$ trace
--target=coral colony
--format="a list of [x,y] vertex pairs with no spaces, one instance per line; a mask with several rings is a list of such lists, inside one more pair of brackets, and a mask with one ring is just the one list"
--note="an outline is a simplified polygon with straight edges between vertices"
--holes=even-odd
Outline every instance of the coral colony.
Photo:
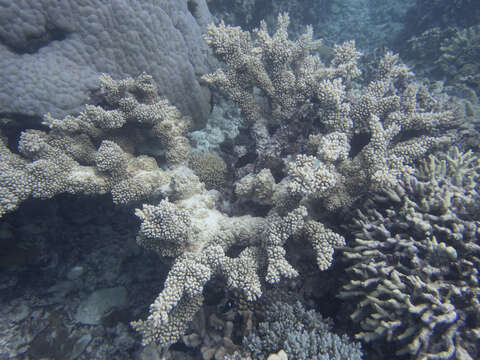
[[[343,286],[339,296],[354,303],[351,318],[360,325],[357,339],[369,342],[379,339],[393,343],[397,353],[421,359],[473,358],[480,338],[478,269],[480,265],[478,173],[479,161],[475,155],[454,149],[443,155],[427,155],[438,149],[447,149],[455,142],[455,131],[464,116],[455,102],[443,94],[432,95],[390,51],[384,55],[371,78],[363,78],[358,63],[361,56],[353,41],[334,46],[332,59],[327,62],[315,54],[321,43],[313,39],[311,27],[294,42],[287,36],[288,14],[280,14],[276,31],[270,34],[265,23],[251,33],[222,23],[210,25],[204,39],[223,66],[202,79],[212,90],[231,99],[240,110],[251,146],[251,160],[233,171],[216,155],[203,156],[192,151],[188,136],[192,121],[159,95],[151,77],[145,74],[116,82],[108,74],[101,77],[102,106],[87,105],[80,115],[57,120],[48,114],[43,121],[50,131],[26,130],[21,135],[16,152],[10,151],[5,142],[0,143],[0,215],[16,210],[26,198],[50,198],[58,194],[111,194],[114,203],[136,207],[135,213],[141,222],[136,243],[153,251],[172,265],[162,291],[151,305],[148,317],[131,323],[146,344],[154,343],[165,348],[179,340],[204,302],[203,291],[210,279],[223,278],[225,286],[248,303],[261,299],[266,287],[300,275],[286,245],[291,239],[313,249],[319,271],[329,269],[335,256],[348,259],[350,282]],[[293,358],[315,358],[361,359],[360,344],[330,334],[328,325],[300,305],[272,304],[264,318],[263,331],[251,336],[236,358],[260,358],[283,349]],[[332,228],[329,216],[354,209],[352,240],[348,245],[344,236]],[[228,177],[233,184],[234,201],[220,207],[222,187]],[[275,344],[268,332],[276,331],[286,339]],[[266,209],[263,214],[248,210],[247,202]],[[302,322],[305,328],[287,329],[293,321]],[[289,321],[281,320],[275,313],[284,314]],[[236,207],[243,209],[241,213],[226,210]]]

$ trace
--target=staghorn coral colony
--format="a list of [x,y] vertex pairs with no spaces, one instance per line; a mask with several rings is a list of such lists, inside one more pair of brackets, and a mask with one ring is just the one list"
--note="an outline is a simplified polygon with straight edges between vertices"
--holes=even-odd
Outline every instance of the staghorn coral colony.
[[[281,288],[286,280],[299,277],[303,262],[295,253],[295,248],[307,247],[312,253],[318,271],[326,271],[338,255],[349,265],[339,297],[354,302],[351,318],[360,326],[356,338],[367,343],[390,342],[397,353],[420,359],[478,358],[480,330],[478,270],[480,256],[478,223],[479,203],[478,195],[479,161],[475,155],[454,148],[446,155],[428,155],[437,150],[445,150],[455,143],[464,114],[455,100],[444,94],[432,94],[391,51],[384,54],[371,78],[363,78],[359,63],[361,55],[353,41],[334,46],[330,62],[319,57],[316,52],[321,43],[313,39],[311,27],[295,41],[288,37],[289,14],[280,14],[275,32],[269,32],[265,23],[251,33],[221,23],[209,26],[204,39],[223,66],[201,80],[214,91],[229,98],[241,111],[246,150],[230,158],[234,163],[231,167],[220,155],[191,152],[188,134],[192,121],[159,96],[151,77],[144,75],[115,82],[108,74],[101,77],[102,105],[87,105],[80,115],[59,120],[47,115],[43,123],[50,129],[22,131],[16,150],[9,147],[6,140],[0,143],[0,216],[15,210],[28,198],[50,198],[61,193],[82,194],[111,194],[114,203],[136,207],[135,214],[140,221],[137,244],[154,252],[171,267],[161,291],[150,307],[148,317],[132,322],[144,345],[153,344],[166,348],[183,338],[198,311],[203,307],[207,283],[218,280],[248,308],[273,288]],[[268,358],[281,350],[288,358],[361,359],[360,343],[335,335],[319,315],[299,305],[275,303],[269,309],[231,357]],[[354,218],[340,228],[335,217]]]

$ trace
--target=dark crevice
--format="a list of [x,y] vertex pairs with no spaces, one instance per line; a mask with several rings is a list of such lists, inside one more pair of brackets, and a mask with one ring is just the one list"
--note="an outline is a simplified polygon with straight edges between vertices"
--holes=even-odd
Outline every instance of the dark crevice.
[[245,250],[247,246],[243,245],[235,245],[233,246],[232,246],[227,250],[226,255],[227,256],[231,258],[237,258],[243,250]]
[[195,19],[196,17],[197,19],[197,13],[198,5],[195,0],[188,0],[187,2],[187,6],[189,11]]
[[255,161],[257,157],[255,153],[251,152],[250,152],[245,155],[239,158],[237,162],[235,164],[235,168],[242,168],[242,167],[255,162]]
[[51,26],[52,27],[47,26],[46,31],[40,34],[33,35],[27,37],[25,42],[19,43],[12,43],[9,39],[1,38],[0,36],[0,42],[7,46],[11,51],[20,54],[31,54],[36,52],[43,47],[48,46],[51,42],[56,41],[61,41],[66,39],[69,34],[69,32],[63,29],[57,27]]
[[352,138],[351,143],[351,149],[349,155],[350,158],[354,158],[370,141],[371,137],[371,135],[366,133],[360,133],[362,134],[357,134]]
[[27,129],[33,129],[37,130],[48,131],[47,127],[41,124],[42,118],[38,116],[32,116],[23,114],[11,113],[0,113],[0,129],[1,133],[7,140],[7,145],[11,151],[16,152],[17,145],[20,134]]

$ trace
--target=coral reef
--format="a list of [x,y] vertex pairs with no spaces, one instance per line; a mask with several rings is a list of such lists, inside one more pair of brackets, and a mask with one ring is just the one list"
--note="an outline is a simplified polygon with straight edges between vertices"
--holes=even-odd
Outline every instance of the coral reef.
[[[288,238],[294,234],[300,233],[305,225],[304,219],[309,215],[304,207],[300,207],[282,217],[274,213],[265,218],[248,216],[236,217],[229,217],[215,209],[215,191],[204,192],[171,203],[164,200],[157,206],[144,205],[143,210],[137,210],[137,215],[142,219],[142,225],[137,239],[140,245],[155,250],[163,257],[169,258],[177,256],[168,277],[163,290],[150,308],[150,314],[146,321],[141,320],[134,322],[133,326],[143,334],[143,340],[145,344],[153,342],[165,346],[176,341],[186,329],[187,324],[201,305],[203,288],[207,281],[215,277],[224,279],[228,289],[237,290],[249,301],[257,300],[262,295],[263,277],[267,283],[275,283],[284,278],[296,277],[298,273],[286,259],[284,245]],[[319,228],[311,234],[311,241],[316,240],[316,250],[320,253],[326,252],[322,265],[326,268],[331,260],[332,246],[344,239],[330,235],[327,228]],[[234,248],[241,246],[241,252],[235,257],[227,256]],[[198,182],[198,178],[192,176],[191,183]],[[185,217],[186,211],[190,217]]]
[[480,25],[476,24],[467,28],[459,28],[449,27],[445,28],[435,27],[427,30],[420,35],[412,37],[408,41],[408,48],[405,52],[411,60],[416,62],[415,68],[418,73],[424,73],[430,80],[437,79],[442,80],[449,87],[449,91],[476,104],[478,103],[478,95],[480,91],[480,78],[478,74],[480,67]]
[[[360,194],[359,187],[367,191],[394,185],[400,173],[411,170],[411,165],[433,147],[448,144],[451,140],[446,130],[457,126],[463,117],[457,107],[446,98],[433,97],[423,85],[414,82],[406,66],[400,63],[396,55],[387,52],[378,65],[374,79],[359,89],[352,84],[362,74],[356,63],[361,54],[356,50],[353,41],[334,47],[334,58],[327,67],[318,56],[310,54],[320,43],[312,40],[311,28],[295,42],[288,40],[287,28],[289,21],[288,14],[283,14],[278,17],[279,27],[271,37],[268,33],[264,22],[254,33],[255,37],[239,28],[226,26],[222,23],[217,26],[211,25],[205,38],[217,57],[225,62],[226,68],[202,77],[208,84],[230,96],[241,110],[256,146],[256,168],[269,167],[273,160],[280,164],[291,156],[288,166],[288,193],[292,196],[323,199],[325,207],[330,210],[338,209],[354,202]],[[360,149],[352,148],[352,143],[361,136],[370,137],[369,142]],[[346,156],[353,152],[356,156]]]
[[[357,200],[382,190],[392,197],[408,175],[414,173],[414,162],[423,159],[428,151],[448,145],[455,140],[455,129],[463,117],[454,101],[442,94],[431,95],[425,86],[415,82],[413,76],[394,54],[387,52],[378,65],[373,79],[362,79],[358,61],[361,55],[352,41],[334,47],[332,60],[325,64],[315,52],[321,42],[313,39],[311,27],[295,41],[288,40],[288,14],[280,14],[276,31],[271,36],[264,22],[252,33],[223,24],[209,26],[205,40],[225,67],[203,77],[204,82],[228,95],[240,109],[244,120],[238,142],[233,141],[233,163],[227,167],[222,157],[191,152],[187,134],[192,122],[167,101],[160,99],[151,77],[145,75],[116,82],[108,75],[102,76],[102,106],[88,105],[80,115],[59,120],[46,115],[44,123],[50,130],[26,130],[21,134],[17,151],[11,151],[6,138],[0,146],[0,215],[13,210],[26,198],[49,198],[61,193],[84,194],[110,193],[115,204],[134,205],[141,225],[136,240],[140,246],[156,252],[171,268],[162,290],[152,304],[145,319],[132,322],[132,326],[141,333],[143,345],[154,343],[165,349],[184,335],[192,319],[204,303],[204,290],[209,282],[216,281],[248,302],[259,300],[266,288],[299,275],[299,262],[311,260],[323,271],[332,265],[335,248],[347,246],[333,218],[354,208]],[[302,357],[305,351],[317,351],[319,346],[325,346],[328,352],[347,358],[361,356],[358,347],[329,334],[317,337],[319,331],[327,332],[328,327],[318,325],[318,318],[298,307],[284,310],[314,321],[307,332],[299,332],[297,342],[309,339],[307,349],[293,343],[283,350]],[[312,249],[310,258],[295,257],[297,245]],[[472,273],[472,266],[466,263],[456,270],[463,274]],[[282,348],[277,344],[263,354],[277,353]],[[448,230],[448,220],[440,217],[441,227]],[[433,236],[425,248],[436,248]],[[453,235],[464,230],[452,227]]]
[[227,179],[228,171],[225,161],[217,154],[213,152],[200,152],[196,151],[191,153],[188,161],[188,165],[205,185],[207,189],[215,189],[221,191],[224,187]]
[[196,151],[209,152],[218,152],[222,144],[228,143],[232,143],[235,138],[239,135],[239,127],[241,123],[241,120],[238,109],[230,102],[228,102],[219,97],[215,97],[214,105],[206,124],[205,128],[190,133],[189,136]]
[[[228,288],[238,289],[250,302],[260,297],[262,283],[260,276],[261,268],[270,284],[284,277],[292,277],[298,274],[285,258],[284,244],[292,234],[303,231],[304,220],[308,215],[306,208],[301,205],[282,217],[274,212],[266,218],[248,216],[229,217],[215,209],[220,194],[216,191],[207,191],[192,170],[181,164],[187,163],[189,150],[188,140],[183,136],[190,124],[189,117],[182,117],[176,108],[159,99],[151,77],[142,75],[136,79],[128,79],[117,82],[107,75],[101,78],[105,107],[89,106],[77,117],[68,116],[61,121],[47,115],[44,121],[51,131],[27,130],[21,134],[18,146],[18,154],[11,151],[4,140],[0,155],[1,176],[0,199],[2,215],[16,209],[21,202],[28,198],[49,198],[61,193],[84,194],[96,194],[111,193],[114,203],[127,204],[163,199],[156,206],[146,204],[135,212],[142,222],[137,241],[143,247],[156,251],[165,261],[174,261],[163,291],[151,307],[152,313],[147,320],[134,323],[135,328],[143,333],[145,343],[154,341],[166,346],[178,340],[201,305],[203,285],[215,275],[224,278]],[[309,235],[320,255],[323,245],[326,252],[324,267],[331,261],[332,245],[343,240],[330,234],[328,228],[319,228],[325,235],[314,233]],[[153,157],[140,152],[147,149],[170,168],[162,170]],[[244,247],[236,257],[226,256],[234,247]]]
[[318,0],[314,1],[304,0],[207,0],[210,10],[215,17],[232,26],[239,26],[246,30],[253,30],[263,19],[271,29],[275,27],[277,13],[288,12],[292,20],[290,32],[294,38],[304,30],[307,24],[312,25],[315,36],[324,39],[328,46],[355,38],[359,47],[363,50],[371,50],[389,46],[396,35],[403,30],[405,13],[415,5],[416,0],[406,0],[401,2],[388,0]]
[[61,193],[84,194],[96,194],[111,193],[114,202],[122,204],[132,203],[161,195],[160,188],[170,182],[168,172],[160,169],[155,159],[145,154],[140,155],[146,144],[155,144],[149,151],[154,151],[157,156],[162,153],[167,164],[172,165],[186,161],[189,153],[189,142],[184,136],[190,125],[191,120],[181,115],[179,111],[165,100],[159,99],[156,88],[151,77],[144,74],[135,79],[129,78],[118,82],[106,75],[101,77],[102,91],[106,103],[104,107],[88,105],[78,117],[68,116],[61,121],[49,115],[45,116],[44,123],[51,131],[29,130],[22,132],[18,145],[18,153],[12,151],[7,147],[6,138],[0,144],[0,216],[9,211],[16,209],[21,202],[30,197],[37,198],[49,198]]
[[[415,5],[411,7],[404,19],[403,31],[399,32],[392,44],[399,51],[403,58],[411,63],[417,75],[421,75],[427,79],[448,80],[449,85],[458,86],[457,82],[462,76],[458,72],[472,76],[473,72],[467,67],[461,71],[462,65],[465,65],[466,55],[469,48],[468,42],[469,32],[475,31],[475,27],[479,26],[480,6],[478,2],[467,0],[452,1],[448,0],[417,0]],[[455,61],[449,55],[456,55],[453,49],[457,50],[461,65],[455,68]],[[459,89],[455,92],[461,97],[465,97],[465,89]]]
[[[239,291],[249,302],[261,297],[262,287],[299,275],[294,265],[287,260],[287,244],[291,238],[303,239],[313,247],[318,267],[323,270],[331,265],[334,248],[345,245],[345,240],[325,223],[319,205],[331,212],[350,207],[360,196],[375,190],[395,188],[405,173],[413,173],[413,162],[423,157],[430,148],[450,143],[454,137],[447,131],[460,123],[462,114],[448,98],[434,97],[421,85],[413,82],[407,68],[399,62],[397,56],[388,52],[378,66],[376,78],[363,87],[354,86],[355,78],[361,75],[357,62],[359,55],[352,41],[334,48],[335,56],[328,67],[310,52],[318,46],[310,30],[295,43],[287,39],[288,14],[283,14],[278,17],[279,27],[273,35],[269,35],[265,23],[252,34],[224,24],[210,26],[206,38],[217,57],[225,62],[226,68],[205,76],[204,81],[228,94],[240,108],[250,135],[255,141],[256,158],[244,168],[259,170],[242,177],[236,177],[235,192],[240,201],[252,201],[265,206],[266,216],[259,216],[246,209],[246,215],[231,217],[217,210],[218,192],[204,190],[196,177],[190,177],[185,188],[199,190],[188,194],[174,191],[173,197],[155,206],[146,205],[136,213],[143,222],[138,239],[141,245],[155,250],[164,258],[173,258],[173,266],[163,290],[152,305],[147,319],[134,322],[134,327],[142,333],[144,344],[155,342],[166,347],[183,333],[188,319],[201,305],[203,288],[210,279],[223,278],[228,289]],[[351,156],[353,138],[367,134],[369,141]],[[274,177],[267,165],[272,157],[287,165]],[[182,236],[175,238],[173,224],[180,224]],[[299,146],[285,149],[282,145],[294,142]],[[185,223],[184,212],[189,214],[191,222]]]
[[455,28],[448,27],[446,28],[434,27],[424,31],[420,34],[410,37],[405,45],[405,49],[402,51],[402,55],[407,57],[410,59],[415,59],[415,64],[417,68],[423,67],[428,68],[430,73],[438,72],[438,62],[432,62],[431,59],[438,59],[441,55],[441,44],[448,38],[452,37],[456,32]]
[[270,170],[268,169],[263,169],[256,174],[250,174],[243,177],[235,183],[235,195],[242,201],[251,201],[254,203],[262,205],[266,204],[267,205],[271,204],[273,194],[276,187],[275,180]]
[[180,0],[173,2],[169,0],[128,1],[120,0],[112,4],[99,0],[92,0],[80,3],[72,0],[39,2],[30,0],[1,0],[0,5],[3,10],[0,15],[0,105],[2,114],[12,114],[24,121],[34,117],[38,121],[47,111],[57,118],[78,114],[99,86],[98,78],[104,72],[116,79],[136,76],[145,71],[153,77],[163,97],[167,99],[185,114],[190,116],[199,127],[203,125],[209,113],[209,92],[200,86],[196,76],[211,70],[214,61],[208,55],[200,34],[205,26],[213,20],[204,0]]
[[363,357],[360,342],[352,342],[345,334],[341,337],[333,333],[329,322],[313,310],[308,311],[298,302],[293,305],[277,301],[267,306],[264,312],[264,319],[258,325],[253,333],[244,338],[241,358],[262,359],[260,360],[270,359],[269,355],[283,350],[289,359],[310,359],[314,360],[327,359],[350,360],[359,360]]
[[253,329],[254,316],[252,311],[243,307],[241,302],[239,305],[231,303],[232,298],[223,296],[213,305],[204,305],[196,315],[187,334],[182,337],[182,342],[189,347],[194,348],[199,348],[203,360],[220,359],[226,359],[235,354],[241,349],[241,342],[244,336],[250,334]]
[[480,162],[477,156],[470,152],[462,153],[455,147],[450,152],[428,157],[416,174],[406,175],[402,183],[385,197],[370,202],[358,215],[355,220],[357,227],[353,248],[345,250],[345,256],[353,262],[348,270],[353,278],[343,289],[340,297],[357,302],[352,319],[360,323],[363,331],[356,336],[368,342],[378,339],[384,339],[394,343],[398,354],[405,354],[414,359],[449,359],[456,358],[473,359],[478,358],[478,343],[480,339],[480,301],[479,272],[480,264],[479,198]]
[[295,35],[300,32],[304,26],[303,24],[311,24],[318,23],[322,21],[326,22],[332,14],[330,11],[332,4],[332,0],[322,0],[312,3],[307,0],[298,0],[294,1],[282,0],[215,0],[207,0],[210,10],[214,16],[228,24],[235,26],[239,26],[247,30],[252,30],[257,27],[261,20],[265,20],[269,26],[274,24],[276,20],[276,14],[284,12],[288,12],[294,22],[292,31]]
[[480,25],[476,25],[462,30],[455,30],[454,33],[443,41],[440,47],[441,56],[438,60],[441,68],[451,82],[458,83],[463,83],[480,93]]
[[410,8],[404,20],[404,29],[403,34],[400,34],[399,38],[404,40],[416,35],[420,34],[427,30],[435,27],[446,28],[450,26],[455,27],[464,28],[469,27],[478,23],[478,18],[480,14],[480,7],[477,2],[470,0],[457,0],[453,1],[447,0],[417,0],[415,5]]

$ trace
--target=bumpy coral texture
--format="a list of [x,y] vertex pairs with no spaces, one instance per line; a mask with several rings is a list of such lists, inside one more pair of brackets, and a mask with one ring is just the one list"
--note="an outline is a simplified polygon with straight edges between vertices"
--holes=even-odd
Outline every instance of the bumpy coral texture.
[[[287,254],[292,238],[302,240],[314,249],[315,259],[322,271],[332,264],[334,247],[345,246],[345,240],[325,223],[322,205],[328,210],[338,210],[350,205],[359,196],[377,188],[388,190],[395,187],[405,172],[412,171],[411,164],[433,146],[452,141],[444,130],[457,122],[458,114],[449,103],[432,97],[425,88],[410,81],[408,71],[393,54],[387,54],[379,65],[376,78],[367,86],[353,85],[360,72],[357,63],[359,56],[352,41],[335,47],[333,61],[327,66],[310,53],[318,45],[309,31],[294,43],[287,39],[288,15],[280,15],[278,30],[271,37],[263,24],[256,32],[253,41],[251,34],[223,25],[211,26],[206,40],[219,58],[227,63],[226,69],[205,77],[206,81],[230,94],[244,114],[250,137],[255,143],[258,159],[245,167],[255,169],[249,178],[238,179],[235,190],[240,202],[251,200],[261,204],[265,215],[260,216],[250,208],[240,215],[230,217],[216,208],[224,200],[216,190],[208,190],[195,173],[185,166],[190,149],[185,134],[191,122],[165,101],[159,100],[151,78],[146,75],[118,82],[107,76],[102,77],[104,98],[109,107],[88,106],[78,117],[68,117],[62,121],[47,117],[45,122],[51,132],[29,130],[22,134],[18,148],[21,156],[15,155],[5,146],[0,147],[1,165],[11,176],[0,176],[1,210],[10,211],[28,196],[49,197],[61,192],[84,193],[110,192],[115,202],[123,204],[148,200],[136,213],[142,223],[137,239],[140,245],[155,251],[173,265],[163,289],[151,306],[148,318],[131,323],[142,335],[144,344],[155,342],[164,348],[178,340],[203,302],[203,288],[213,277],[223,281],[227,287],[248,301],[255,301],[261,296],[263,287],[299,275],[296,266]],[[353,139],[360,134],[370,141],[350,157]],[[271,159],[288,166],[274,173],[267,165]],[[167,170],[160,170],[155,159],[165,158]]]
[[[219,191],[208,191],[197,175],[183,164],[188,163],[189,145],[184,135],[190,126],[190,119],[181,115],[179,111],[165,100],[159,99],[151,77],[144,74],[136,78],[117,81],[106,75],[101,78],[104,107],[88,105],[80,115],[59,120],[47,115],[44,122],[50,131],[27,130],[22,133],[18,145],[18,155],[11,151],[2,137],[0,145],[0,215],[13,210],[28,197],[49,198],[61,193],[86,194],[110,193],[115,203],[128,204],[161,199],[156,205],[145,204],[135,212],[141,221],[137,242],[142,246],[154,250],[165,260],[174,263],[163,290],[152,305],[150,317],[132,324],[142,333],[144,343],[156,342],[160,345],[167,346],[178,340],[203,302],[202,291],[207,281],[214,277],[223,278],[228,288],[238,290],[247,301],[254,301],[261,296],[265,280],[270,283],[297,276],[297,272],[287,260],[284,245],[291,236],[302,233],[305,221],[309,216],[306,207],[297,205],[280,215],[274,208],[266,218],[249,216],[230,217],[215,208],[219,198]],[[328,267],[332,260],[332,244],[330,230],[326,227],[318,227],[306,237],[307,241],[311,240],[322,261],[322,269]],[[208,183],[208,177],[217,176],[221,178],[223,174],[215,174],[216,169],[225,170],[224,163],[214,158],[217,163],[210,172],[198,172]],[[232,248],[241,248],[240,254],[233,257],[227,255]],[[274,184],[273,178],[265,172],[264,183]],[[159,167],[156,160],[164,158],[163,170]],[[265,197],[270,195],[266,190]]]
[[188,165],[199,177],[202,182],[206,185],[207,189],[212,189],[222,190],[225,185],[227,178],[227,166],[224,160],[220,156],[213,152],[201,152],[197,151],[191,153],[189,158]]
[[[191,187],[196,187],[200,190],[190,197],[173,202],[162,200],[158,206],[144,205],[143,210],[137,210],[137,214],[142,221],[138,241],[140,245],[155,250],[163,257],[174,261],[163,290],[152,305],[147,319],[133,322],[133,326],[143,334],[143,344],[154,342],[162,346],[167,346],[176,341],[185,331],[189,321],[203,302],[202,291],[206,282],[215,277],[223,278],[228,289],[239,291],[243,298],[249,301],[256,301],[262,294],[262,288],[266,283],[277,283],[283,278],[293,278],[299,274],[286,259],[285,243],[294,234],[301,235],[305,226],[304,219],[309,217],[306,208],[301,206],[282,217],[274,212],[266,218],[248,216],[229,217],[215,209],[216,198],[219,192],[206,190],[200,186],[194,185],[199,181],[193,173],[189,183]],[[343,238],[330,232],[326,227],[310,228],[311,239],[307,236],[307,240],[316,241],[315,246],[318,253],[323,253],[322,269],[328,268],[332,260],[333,246],[343,242]],[[234,258],[226,254],[239,245],[243,250]]]
[[308,311],[299,303],[292,305],[286,303],[276,302],[267,306],[264,315],[264,319],[258,326],[255,332],[244,339],[243,347],[246,351],[242,358],[246,355],[253,359],[270,359],[269,354],[275,353],[282,349],[287,354],[289,359],[304,359],[321,360],[326,359],[349,360],[359,360],[363,357],[360,342],[352,342],[345,334],[341,337],[332,332],[329,322],[313,310]]
[[448,359],[457,358],[474,359],[479,357],[478,344],[480,340],[480,294],[479,279],[480,257],[480,197],[479,193],[480,165],[479,158],[470,152],[462,153],[454,147],[448,154],[442,153],[436,156],[430,156],[415,175],[406,176],[402,184],[389,194],[390,202],[373,201],[356,219],[357,229],[354,247],[345,254],[353,263],[349,270],[352,276],[350,283],[344,286],[340,296],[359,303],[351,318],[359,323],[364,330],[356,336],[366,341],[381,339],[393,342],[397,349],[397,354],[405,354],[414,359]]
[[[210,25],[205,39],[218,58],[225,62],[225,68],[203,77],[206,83],[230,96],[241,110],[255,143],[258,169],[269,166],[274,158],[278,162],[287,162],[287,191],[292,198],[302,197],[306,200],[320,200],[326,210],[335,211],[350,205],[366,192],[395,186],[402,173],[411,171],[411,165],[433,148],[450,143],[453,137],[446,130],[455,127],[462,119],[462,114],[446,97],[433,97],[424,86],[414,82],[413,76],[394,54],[387,52],[378,65],[374,79],[362,86],[352,86],[360,78],[361,72],[357,64],[360,55],[353,41],[335,46],[333,60],[326,66],[318,56],[311,54],[320,44],[312,38],[311,28],[295,42],[288,39],[287,27],[289,23],[288,14],[278,16],[278,28],[273,35],[269,34],[264,23],[252,34],[224,24]],[[361,148],[352,149],[353,141],[360,136],[370,140]],[[242,192],[247,183],[245,178],[237,188]],[[307,145],[312,138],[317,146]]]
[[184,136],[190,125],[190,119],[181,115],[179,111],[165,100],[159,99],[156,88],[150,76],[142,75],[135,79],[130,78],[122,81],[114,81],[110,76],[104,75],[101,79],[103,96],[106,102],[106,107],[88,105],[78,117],[68,116],[61,121],[49,115],[45,116],[44,124],[51,129],[47,132],[36,130],[26,130],[21,134],[18,144],[18,151],[20,155],[12,153],[3,140],[0,149],[0,215],[13,210],[28,197],[41,198],[49,198],[61,193],[86,194],[94,194],[111,193],[115,203],[125,204],[161,195],[160,188],[171,181],[168,172],[159,168],[155,159],[145,154],[139,155],[143,150],[140,145],[154,141],[158,151],[163,151],[167,162],[171,166],[186,161],[189,151],[188,142]]
[[0,0],[0,44],[0,105],[2,112],[41,117],[45,113],[50,112],[57,117],[78,113],[89,99],[90,92],[98,87],[98,77],[105,72],[116,78],[135,76],[144,71],[153,76],[163,96],[167,98],[185,114],[190,114],[199,125],[205,122],[209,112],[209,94],[199,84],[196,74],[208,72],[211,63],[200,35],[205,26],[212,21],[211,16],[204,0],[146,0],[106,2],[102,0],[78,1],[74,0],[52,1],[17,0]]
[[[204,81],[230,95],[242,112],[251,136],[255,140],[258,159],[255,165],[259,171],[239,179],[235,185],[235,192],[240,201],[251,201],[264,206],[268,212],[266,217],[251,216],[229,217],[215,209],[215,191],[207,191],[193,184],[199,180],[192,178],[189,186],[199,190],[181,198],[173,198],[154,207],[149,206],[136,213],[143,220],[138,243],[155,250],[163,257],[173,256],[173,267],[163,290],[153,304],[147,319],[134,322],[134,327],[142,333],[144,343],[156,342],[166,347],[185,330],[186,316],[198,308],[204,284],[214,277],[223,278],[228,289],[237,289],[246,300],[254,301],[262,295],[262,286],[297,276],[298,272],[287,258],[287,242],[293,237],[306,240],[314,249],[319,268],[325,270],[333,260],[334,247],[345,246],[345,240],[320,221],[318,211],[311,211],[320,200],[327,209],[336,210],[351,204],[359,195],[359,187],[365,192],[380,188],[390,189],[396,185],[403,174],[412,170],[411,164],[426,153],[433,146],[450,142],[450,137],[441,135],[459,120],[455,107],[432,97],[425,88],[411,81],[411,76],[395,55],[387,53],[379,65],[376,78],[360,90],[353,90],[353,80],[361,74],[357,64],[359,56],[352,41],[334,48],[334,58],[327,67],[319,58],[310,54],[319,44],[313,40],[310,30],[295,43],[287,39],[288,15],[284,14],[278,17],[279,29],[270,37],[264,24],[252,34],[226,25],[210,26],[205,39],[219,59],[225,61],[226,68],[204,77]],[[278,184],[262,160],[269,156],[289,164]],[[361,133],[370,134],[370,140],[352,160],[349,155],[353,137]],[[181,231],[182,236],[169,236],[176,232],[169,224],[177,223],[186,229],[178,214],[190,213],[190,231]],[[291,141],[296,136],[301,148],[284,149]],[[242,250],[235,258],[228,255],[234,248]],[[271,134],[267,128],[270,124],[277,131]]]

